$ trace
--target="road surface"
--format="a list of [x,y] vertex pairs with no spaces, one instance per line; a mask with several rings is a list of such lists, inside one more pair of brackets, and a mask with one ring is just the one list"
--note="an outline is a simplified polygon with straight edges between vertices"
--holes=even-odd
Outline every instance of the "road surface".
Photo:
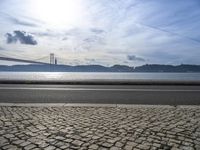
[[0,103],[82,103],[115,104],[152,104],[175,105],[200,105],[200,86],[185,86],[187,85],[182,86],[178,85],[174,86],[166,85],[51,85],[13,84],[0,84]]

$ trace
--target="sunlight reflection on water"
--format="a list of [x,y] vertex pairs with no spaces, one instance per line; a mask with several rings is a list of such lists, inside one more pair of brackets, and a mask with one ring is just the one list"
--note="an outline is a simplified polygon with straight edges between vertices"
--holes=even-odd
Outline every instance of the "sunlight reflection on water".
[[52,73],[41,73],[41,75],[40,75],[37,73],[39,76],[43,75],[43,78],[46,79],[55,79],[53,80],[63,78],[63,73],[58,72],[54,73],[56,72]]
[[195,80],[200,81],[200,73],[102,73],[74,72],[0,72],[0,80],[57,80],[61,81],[70,80],[96,80],[107,79],[112,80],[110,79],[121,80],[186,80],[184,81],[191,80]]

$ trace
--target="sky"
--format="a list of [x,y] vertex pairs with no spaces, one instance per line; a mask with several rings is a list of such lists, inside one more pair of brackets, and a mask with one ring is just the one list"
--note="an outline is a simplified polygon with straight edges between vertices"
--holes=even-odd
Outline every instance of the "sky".
[[[200,0],[0,0],[0,56],[14,57],[24,59],[39,60],[48,62],[50,53],[54,53],[60,64],[77,65],[99,64],[100,65],[110,66],[117,64],[132,66],[136,66],[146,64],[170,64],[174,65],[185,64],[200,64],[200,29]],[[10,64],[5,61],[0,61],[0,64]]]

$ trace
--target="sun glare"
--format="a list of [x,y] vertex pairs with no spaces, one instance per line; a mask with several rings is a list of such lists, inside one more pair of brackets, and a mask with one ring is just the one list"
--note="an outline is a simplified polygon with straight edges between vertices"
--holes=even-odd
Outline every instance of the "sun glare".
[[80,0],[34,0],[32,5],[33,9],[34,16],[43,21],[51,26],[58,27],[71,26],[75,24],[80,23],[82,18],[83,18],[83,14],[84,10],[83,9],[83,5]]

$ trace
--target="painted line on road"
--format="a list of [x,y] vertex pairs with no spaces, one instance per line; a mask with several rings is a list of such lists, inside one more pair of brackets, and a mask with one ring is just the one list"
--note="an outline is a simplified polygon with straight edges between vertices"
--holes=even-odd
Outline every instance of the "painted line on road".
[[114,89],[116,88],[109,89],[105,89],[97,88],[99,89],[91,88],[28,88],[30,87],[26,88],[20,87],[19,88],[11,87],[0,87],[0,90],[42,90],[59,91],[135,91],[152,92],[200,92],[200,89],[189,90],[185,89],[173,89],[175,90],[171,89]]

